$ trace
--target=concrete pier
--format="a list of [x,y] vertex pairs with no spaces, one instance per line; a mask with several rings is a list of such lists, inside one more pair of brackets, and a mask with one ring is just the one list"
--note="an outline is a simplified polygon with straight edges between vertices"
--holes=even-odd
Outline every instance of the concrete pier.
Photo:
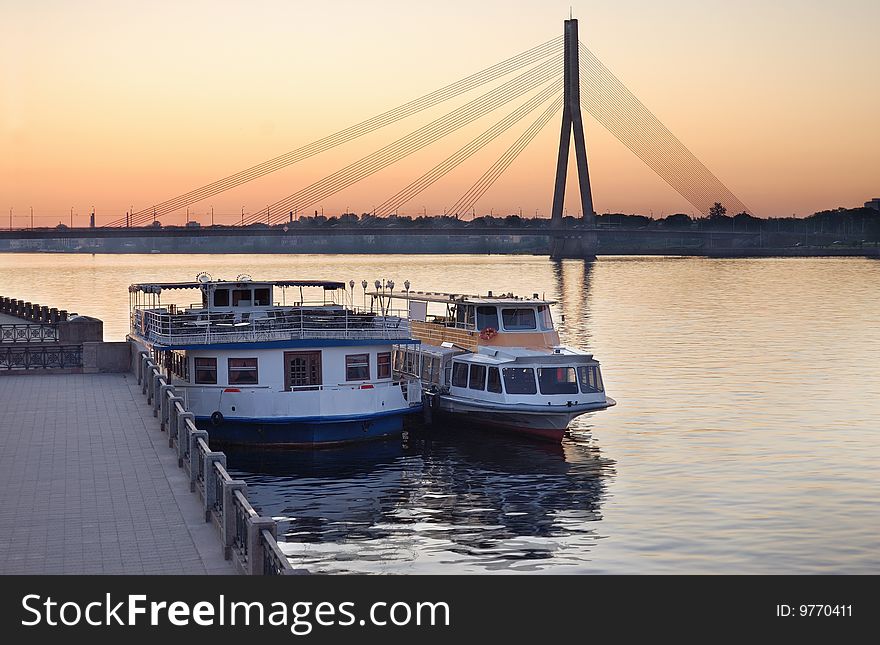
[[205,522],[203,503],[189,491],[189,476],[178,467],[176,451],[169,450],[167,434],[159,431],[159,421],[145,402],[136,376],[129,373],[109,374],[41,374],[23,378],[0,376],[0,484],[5,496],[0,511],[0,574],[235,574],[232,561],[224,559],[221,543],[214,525]]

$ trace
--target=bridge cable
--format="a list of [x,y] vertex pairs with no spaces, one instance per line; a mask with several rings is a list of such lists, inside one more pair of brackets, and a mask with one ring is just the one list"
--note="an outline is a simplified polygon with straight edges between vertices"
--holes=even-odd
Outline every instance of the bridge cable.
[[[646,127],[637,116],[621,104],[621,99],[613,95],[605,95],[599,105],[594,104],[597,100],[594,94],[588,92],[586,98],[582,98],[583,109],[594,116],[610,132],[662,178],[692,203],[706,201],[711,192],[704,179],[688,177],[687,171],[677,167],[675,164],[676,150],[668,150],[668,144],[654,134],[648,133]],[[583,87],[589,86],[589,80],[583,73],[581,78]],[[666,148],[667,155],[654,154],[661,151]],[[607,109],[616,107],[618,111]]]
[[[705,201],[717,188],[711,188],[705,177],[695,176],[682,159],[682,150],[690,154],[679,142],[677,146],[668,140],[675,138],[660,123],[660,130],[646,123],[644,113],[648,110],[643,106],[643,115],[637,115],[634,106],[638,101],[604,66],[598,65],[598,71],[594,66],[595,59],[588,51],[584,51],[584,59],[587,64],[581,72],[582,85],[588,88],[588,92],[582,92],[583,107],[656,172],[690,201]],[[596,79],[588,80],[590,72],[596,73]],[[654,121],[659,122],[651,115]],[[663,135],[661,130],[668,134]]]
[[622,82],[581,43],[582,60],[587,64],[581,70],[581,82],[586,89],[581,92],[582,103],[587,111],[672,187],[703,213],[707,213],[709,206],[716,201],[720,201],[736,212],[750,212],[747,206],[740,200],[710,171],[624,86]]
[[263,220],[269,223],[283,221],[290,211],[302,210],[439,139],[558,76],[562,70],[562,59],[555,57],[540,64],[517,77],[371,154],[253,215],[246,222]]
[[383,217],[395,212],[403,205],[412,199],[485,146],[496,139],[550,98],[561,93],[557,85],[553,84],[531,98],[453,154],[401,190],[374,209],[373,214],[378,217]]
[[267,213],[266,222],[281,221],[291,211],[301,210],[325,198],[429,144],[485,114],[533,89],[561,71],[562,60],[550,59],[465,105],[354,163],[287,198],[269,206],[275,213],[275,218],[269,217],[267,211],[259,211],[253,220],[262,219],[263,213]]
[[[586,92],[582,100],[583,108],[592,115],[662,178],[693,204],[706,202],[710,195],[717,191],[711,188],[705,177],[695,175],[685,167],[680,151],[665,138],[650,129],[625,101],[621,96],[614,94],[605,94],[601,102],[596,98],[597,92]],[[581,78],[583,87],[589,86],[587,72],[583,72]],[[616,107],[618,111],[605,109],[609,107]],[[606,80],[600,77],[599,82]]]
[[[563,40],[561,35],[474,74],[345,129],[257,165],[150,207],[130,214],[130,221],[143,222],[196,202],[344,143],[389,124],[426,109],[518,70],[537,61],[561,51]],[[125,219],[121,218],[110,225],[124,225]]]
[[[642,143],[649,143],[648,138],[666,151],[665,155],[658,155],[659,162],[665,162],[669,159],[679,159],[683,166],[679,171],[687,179],[692,179],[703,188],[711,190],[705,175],[712,175],[663,124],[639,101],[629,91],[586,47],[581,44],[581,50],[588,65],[587,70],[595,73],[597,86],[608,94],[608,100],[613,102],[627,114],[611,114],[619,119],[627,117],[631,125],[638,125],[630,131],[642,137]],[[598,92],[593,91],[585,94],[588,99],[596,99]],[[696,167],[702,167],[702,177],[694,174]],[[596,109],[600,112],[604,112],[604,106],[597,102]],[[716,184],[720,184],[716,178],[712,177]],[[670,167],[670,172],[674,171],[675,167]],[[585,75],[582,71],[582,80]],[[712,188],[717,190],[717,185]],[[592,109],[587,110],[592,113]]]
[[560,95],[520,136],[456,203],[446,212],[456,214],[468,212],[494,184],[503,173],[550,120],[562,107],[564,98]]

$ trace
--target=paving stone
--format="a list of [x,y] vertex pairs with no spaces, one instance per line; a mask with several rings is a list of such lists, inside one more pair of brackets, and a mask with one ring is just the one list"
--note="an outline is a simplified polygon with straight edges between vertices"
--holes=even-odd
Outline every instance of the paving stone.
[[[199,529],[203,511],[198,497],[190,493],[176,466],[176,457],[132,374],[99,374],[91,375],[0,375],[0,484],[7,493],[0,516],[0,574],[64,573],[69,574],[194,574],[235,573],[233,566],[221,557],[219,536]],[[175,491],[182,483],[186,490]]]

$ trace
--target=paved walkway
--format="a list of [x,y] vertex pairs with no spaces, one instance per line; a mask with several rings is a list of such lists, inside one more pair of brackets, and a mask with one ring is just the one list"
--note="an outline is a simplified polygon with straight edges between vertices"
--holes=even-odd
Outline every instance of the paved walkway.
[[188,478],[177,466],[176,452],[167,446],[167,435],[159,431],[159,424],[132,374],[62,375],[0,375],[0,490],[4,491],[0,511],[0,574],[234,574],[234,568],[221,555],[220,539],[214,525],[205,523],[199,497],[189,491]]

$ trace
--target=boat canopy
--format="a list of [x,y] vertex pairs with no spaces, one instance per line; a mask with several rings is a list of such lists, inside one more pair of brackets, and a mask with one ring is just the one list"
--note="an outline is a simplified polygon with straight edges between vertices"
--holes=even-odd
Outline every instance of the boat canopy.
[[486,296],[438,292],[405,291],[394,293],[378,291],[373,291],[366,294],[375,297],[390,297],[413,301],[458,304],[490,305],[517,304],[548,305],[556,304],[557,301],[540,298],[535,294],[530,298],[516,296],[510,293],[494,295],[490,291]]
[[209,286],[242,287],[256,284],[283,287],[319,287],[327,291],[342,289],[346,287],[345,282],[317,280],[241,280],[231,281],[217,280],[211,281],[148,283],[131,284],[128,289],[131,293],[139,292],[159,294],[164,290],[203,289]]

